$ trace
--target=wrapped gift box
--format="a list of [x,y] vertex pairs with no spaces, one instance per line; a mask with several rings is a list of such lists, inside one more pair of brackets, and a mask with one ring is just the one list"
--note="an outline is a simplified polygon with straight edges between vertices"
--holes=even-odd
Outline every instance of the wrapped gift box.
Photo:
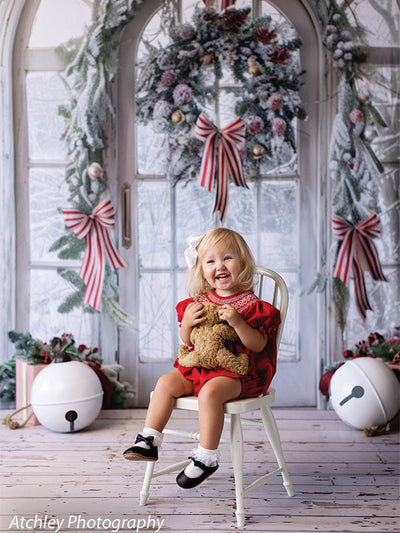
[[[16,359],[16,410],[30,404],[31,387],[34,380],[40,371],[48,365],[44,364],[29,365],[25,359]],[[21,411],[21,416],[23,420],[26,420],[32,411],[32,407]],[[29,423],[35,425],[39,425],[40,423],[34,415],[30,418]]]

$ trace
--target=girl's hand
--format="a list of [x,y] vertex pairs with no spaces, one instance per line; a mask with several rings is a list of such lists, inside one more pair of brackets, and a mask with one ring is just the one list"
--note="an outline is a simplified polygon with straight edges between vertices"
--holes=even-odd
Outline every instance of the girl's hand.
[[235,328],[239,326],[243,320],[235,308],[228,304],[224,304],[219,311],[219,317],[223,320],[227,322],[231,327]]
[[249,325],[232,306],[228,304],[224,304],[219,311],[219,315],[221,319],[227,322],[230,326],[234,328],[242,343],[248,349],[257,353],[263,350],[267,342],[267,336],[261,333]]
[[193,328],[207,319],[203,316],[204,312],[204,308],[202,304],[198,302],[194,302],[189,304],[186,308],[182,319],[180,331],[180,336],[185,345],[191,345],[190,334]]
[[198,302],[193,302],[186,307],[182,320],[182,326],[192,328],[207,319],[203,316],[204,312],[204,305]]

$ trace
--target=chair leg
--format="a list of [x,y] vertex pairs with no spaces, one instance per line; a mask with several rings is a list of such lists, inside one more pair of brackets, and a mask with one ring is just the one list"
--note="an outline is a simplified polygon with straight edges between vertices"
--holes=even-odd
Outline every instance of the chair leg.
[[231,454],[234,473],[236,498],[236,509],[237,527],[243,527],[245,515],[244,510],[244,500],[243,477],[243,436],[240,415],[233,414],[231,415],[230,436]]
[[288,496],[294,496],[294,492],[293,485],[288,472],[282,448],[278,428],[272,412],[269,406],[266,405],[261,408],[263,422],[265,430],[277,460],[279,466],[282,470],[283,484],[287,492]]
[[147,462],[147,463],[142,489],[140,492],[139,505],[142,506],[146,505],[148,499],[150,486],[152,478],[155,465],[155,461],[151,462]]

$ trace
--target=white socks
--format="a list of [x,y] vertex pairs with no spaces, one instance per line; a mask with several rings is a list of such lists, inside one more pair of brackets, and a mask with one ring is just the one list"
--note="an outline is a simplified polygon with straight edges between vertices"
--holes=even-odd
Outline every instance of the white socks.
[[[141,434],[143,437],[147,437],[152,436],[153,438],[153,445],[156,446],[160,446],[162,441],[162,433],[152,428],[147,428],[145,427],[142,432]],[[146,449],[150,448],[148,444],[143,441],[139,441],[141,442],[135,443],[135,446],[141,447]]]
[[[213,450],[209,450],[203,447],[199,444],[197,449],[192,450],[192,457],[200,462],[209,467],[218,465],[218,449]],[[196,478],[203,474],[203,470],[195,465],[192,461],[184,470],[185,475],[190,478]]]
[[[218,458],[219,454],[218,449],[210,450],[204,448],[199,444],[197,448],[192,450],[192,457],[196,460],[201,462],[208,467],[216,466],[218,463]],[[142,437],[153,437],[153,445],[160,447],[163,437],[162,433],[152,428],[145,427],[141,433]],[[193,461],[184,470],[185,475],[190,478],[196,478],[203,474],[203,470],[195,465]],[[150,449],[149,445],[144,441],[140,441],[134,445],[146,449]]]

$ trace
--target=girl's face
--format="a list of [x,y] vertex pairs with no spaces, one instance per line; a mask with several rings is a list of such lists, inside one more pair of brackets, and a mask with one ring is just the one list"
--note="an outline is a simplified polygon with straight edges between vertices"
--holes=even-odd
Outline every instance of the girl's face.
[[219,296],[229,296],[239,292],[239,276],[242,270],[239,256],[230,245],[221,242],[211,247],[205,253],[201,263],[203,275],[206,280]]

